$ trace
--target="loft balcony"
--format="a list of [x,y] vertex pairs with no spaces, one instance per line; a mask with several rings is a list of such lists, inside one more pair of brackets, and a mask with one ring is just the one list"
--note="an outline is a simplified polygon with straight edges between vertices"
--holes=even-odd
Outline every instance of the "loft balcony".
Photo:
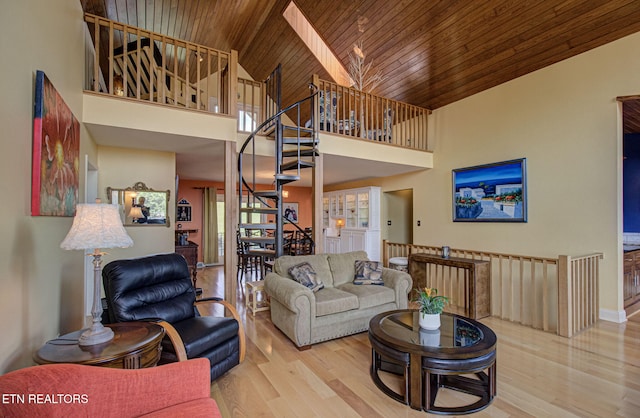
[[[176,39],[92,15],[86,14],[86,48],[84,122],[98,143],[104,145],[154,149],[177,152],[179,159],[188,159],[192,170],[210,169],[217,164],[224,141],[241,141],[272,114],[275,106],[264,83],[239,76],[240,69],[236,51],[221,51]],[[325,168],[325,184],[405,173],[432,167],[432,153],[428,150],[429,110],[347,87],[310,75],[310,80],[320,91],[315,117],[304,115],[301,120],[316,121]],[[272,178],[273,149],[267,131],[260,137],[258,171]]]

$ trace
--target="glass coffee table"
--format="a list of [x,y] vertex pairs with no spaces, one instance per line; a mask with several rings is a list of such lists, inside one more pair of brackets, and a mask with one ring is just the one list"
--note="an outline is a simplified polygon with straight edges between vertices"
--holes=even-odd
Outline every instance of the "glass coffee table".
[[[434,331],[423,330],[418,326],[418,310],[397,310],[378,314],[370,320],[369,337],[372,347],[371,377],[378,388],[392,398],[414,408],[437,414],[466,414],[476,412],[487,407],[496,395],[496,349],[497,337],[490,328],[472,319],[453,314],[443,313],[441,317],[441,327]],[[466,405],[448,406],[434,405],[439,388],[446,388],[472,395],[475,401]],[[380,371],[403,375],[403,390],[399,392],[389,387],[380,377]]]

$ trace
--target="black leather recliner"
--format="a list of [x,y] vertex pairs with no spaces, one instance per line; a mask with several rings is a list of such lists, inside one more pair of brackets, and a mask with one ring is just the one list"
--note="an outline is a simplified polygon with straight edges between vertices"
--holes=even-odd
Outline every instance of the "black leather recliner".
[[[145,321],[156,321],[165,328],[166,336],[163,341],[161,363],[177,361],[199,357],[208,358],[211,364],[211,382],[244,360],[245,352],[245,337],[240,317],[234,307],[225,301],[215,298],[196,300],[196,294],[191,281],[191,274],[185,259],[181,255],[173,253],[112,261],[103,267],[102,274],[110,322]],[[221,303],[234,317],[224,317],[202,316],[198,311],[197,306],[204,303]]]

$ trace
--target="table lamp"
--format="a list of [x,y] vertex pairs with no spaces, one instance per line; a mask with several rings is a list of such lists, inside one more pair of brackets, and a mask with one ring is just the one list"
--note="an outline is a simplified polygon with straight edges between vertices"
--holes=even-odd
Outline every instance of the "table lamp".
[[134,222],[138,219],[140,219],[144,218],[144,213],[143,215],[141,207],[137,206],[133,206],[129,212],[129,217],[131,217]]
[[101,319],[103,311],[100,296],[100,283],[102,256],[106,253],[100,251],[101,248],[125,248],[133,245],[133,241],[128,235],[121,221],[117,205],[95,203],[93,204],[77,204],[76,209],[76,214],[69,232],[60,245],[64,250],[84,250],[93,249],[93,253],[86,254],[93,256],[94,274],[94,288],[92,312],[92,325],[82,333],[79,339],[79,346],[90,346],[107,342],[113,339],[114,335],[112,329],[102,326]]

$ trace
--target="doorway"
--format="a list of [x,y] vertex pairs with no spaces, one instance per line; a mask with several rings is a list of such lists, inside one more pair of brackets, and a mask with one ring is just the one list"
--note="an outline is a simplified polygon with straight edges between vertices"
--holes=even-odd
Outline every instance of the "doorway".
[[623,307],[628,315],[640,309],[640,284],[637,279],[640,268],[640,201],[638,197],[640,193],[640,103],[637,95],[624,98],[618,98],[622,103],[623,148],[622,170],[623,242],[623,275],[622,279],[623,297]]
[[386,222],[383,221],[383,238],[390,242],[410,244],[413,243],[413,189],[405,189],[401,190],[384,192],[384,204],[385,212],[382,217]]
[[[224,194],[218,190],[216,197],[216,213],[217,255],[217,259],[210,262],[204,262],[205,266],[210,266],[223,265],[225,248],[224,244],[225,240],[225,218],[226,206],[224,200]],[[266,223],[266,216],[259,213],[250,213],[248,214],[243,212],[240,216],[240,224],[253,223]],[[203,254],[208,251],[207,242],[203,240],[202,245]],[[243,236],[249,233],[243,229],[241,232]],[[241,207],[246,207],[247,204],[244,200]],[[252,206],[259,208],[260,204],[256,203]],[[203,228],[206,228],[205,222],[203,218]]]

